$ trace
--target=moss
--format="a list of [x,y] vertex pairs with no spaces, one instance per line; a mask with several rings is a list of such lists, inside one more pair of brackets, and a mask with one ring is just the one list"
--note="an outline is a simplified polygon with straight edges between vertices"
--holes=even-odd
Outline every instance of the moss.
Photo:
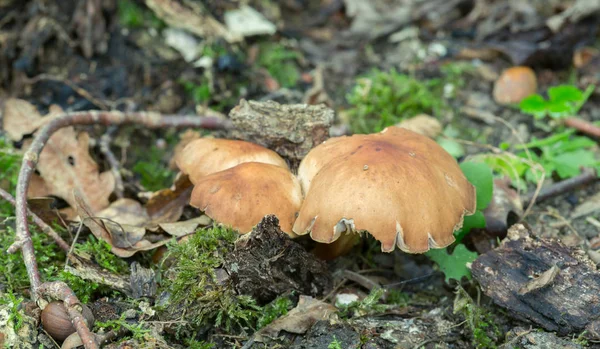
[[[5,138],[0,137],[0,170],[0,187],[9,193],[14,194],[16,187],[21,161],[21,156]],[[0,219],[14,215],[14,207],[9,203],[2,199],[0,199]]]
[[257,321],[257,329],[263,328],[269,324],[276,319],[286,314],[292,308],[293,304],[291,300],[284,296],[282,296],[277,298],[270,303],[263,307],[261,314]]
[[502,333],[494,321],[493,315],[488,311],[474,303],[470,296],[466,292],[463,288],[459,287],[457,291],[457,295],[454,304],[454,313],[460,313],[466,318],[466,323],[472,334],[472,344],[477,348],[497,348],[496,344],[501,337]]
[[142,6],[132,0],[119,0],[117,3],[118,7],[117,11],[120,25],[129,28],[140,28],[145,26],[157,29],[165,27],[164,22],[155,16],[153,12]]
[[93,260],[101,267],[111,272],[119,274],[127,273],[129,270],[128,264],[122,259],[114,255],[111,251],[112,248],[110,244],[102,240],[98,240],[94,236],[90,235],[84,243],[80,243],[76,245],[75,249],[79,255],[88,256]]
[[163,309],[168,317],[174,317],[187,321],[187,328],[179,327],[178,332],[186,331],[199,332],[203,327],[245,332],[245,328],[255,328],[261,309],[251,297],[236,294],[228,281],[220,283],[214,271],[224,263],[224,257],[233,247],[233,243],[238,236],[236,232],[219,226],[200,230],[184,243],[170,245],[166,260],[173,260],[173,264],[163,270],[164,278],[161,288],[172,295],[168,305],[168,309]]

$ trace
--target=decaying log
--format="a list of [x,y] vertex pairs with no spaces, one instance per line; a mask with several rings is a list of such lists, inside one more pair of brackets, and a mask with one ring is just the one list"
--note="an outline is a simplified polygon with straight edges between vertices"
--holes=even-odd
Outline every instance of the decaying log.
[[231,110],[229,115],[234,127],[231,133],[232,137],[259,144],[275,151],[290,161],[294,168],[312,148],[329,138],[329,131],[334,118],[334,111],[324,105],[312,105],[300,104],[284,105],[271,101],[262,102],[254,101],[247,101],[242,99],[237,107]]
[[549,331],[555,331],[561,336],[586,330],[593,334],[600,323],[600,272],[584,251],[566,246],[559,241],[537,238],[524,225],[518,224],[510,228],[507,237],[498,248],[482,255],[472,264],[472,276],[479,282],[484,293],[493,299],[495,303],[509,310],[509,315],[521,320],[535,323]]
[[234,251],[226,257],[225,268],[233,280],[237,292],[254,297],[259,303],[264,304],[287,292],[296,291],[304,295],[321,296],[330,290],[333,284],[332,277],[325,263],[314,256],[280,230],[278,218],[272,214],[264,218],[255,228],[252,232],[241,237],[236,241]]

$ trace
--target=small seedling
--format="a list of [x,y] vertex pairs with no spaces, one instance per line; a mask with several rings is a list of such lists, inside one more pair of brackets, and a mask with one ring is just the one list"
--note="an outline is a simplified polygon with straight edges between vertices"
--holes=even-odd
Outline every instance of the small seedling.
[[463,277],[471,278],[470,270],[467,268],[467,264],[473,262],[477,257],[477,253],[469,251],[461,242],[471,229],[478,228],[484,228],[486,223],[482,211],[488,206],[491,201],[493,192],[493,177],[491,169],[485,164],[473,162],[465,162],[461,164],[461,168],[466,177],[476,187],[477,203],[477,210],[473,215],[465,216],[462,228],[454,233],[456,241],[450,248],[453,252],[448,252],[448,249],[432,249],[425,254],[438,265],[440,269],[444,274],[447,283],[451,279],[459,280]]
[[336,337],[334,334],[333,339],[333,341],[328,345],[328,349],[343,349],[342,344]]
[[370,313],[379,313],[383,311],[386,307],[385,305],[378,303],[386,291],[382,288],[375,288],[371,290],[369,295],[362,300],[353,302],[349,304],[340,306],[339,309],[340,315],[341,317],[360,316]]
[[471,331],[473,336],[472,341],[473,345],[477,348],[497,348],[496,341],[501,338],[502,333],[495,323],[491,313],[485,311],[482,307],[478,306],[462,287],[457,288],[457,295],[454,302],[454,313],[461,313],[465,317],[467,325]]
[[[522,190],[526,189],[526,183],[536,184],[541,178],[543,172],[548,176],[555,174],[560,179],[568,179],[580,174],[582,168],[594,168],[600,171],[600,162],[597,157],[598,145],[591,139],[584,136],[574,136],[575,130],[569,129],[542,139],[534,139],[529,143],[512,147],[518,151],[514,156],[503,154],[481,157],[483,161],[497,173],[511,178],[513,186]],[[506,143],[500,146],[505,149],[509,147]]]
[[572,116],[576,115],[587,100],[594,91],[595,86],[589,86],[584,92],[571,85],[560,85],[548,89],[548,100],[544,99],[541,95],[535,94],[523,99],[519,105],[520,109],[524,113],[533,115],[537,119],[542,119],[547,116],[556,119]]

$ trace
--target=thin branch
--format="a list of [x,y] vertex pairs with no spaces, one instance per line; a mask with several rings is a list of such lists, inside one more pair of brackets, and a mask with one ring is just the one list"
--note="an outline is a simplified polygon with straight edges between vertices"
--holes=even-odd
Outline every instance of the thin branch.
[[[93,111],[68,113],[52,120],[38,131],[29,149],[24,155],[16,189],[16,240],[14,246],[20,248],[28,274],[32,291],[32,295],[36,301],[45,293],[54,290],[47,287],[41,288],[41,279],[37,264],[27,218],[27,206],[26,195],[31,177],[38,162],[42,149],[54,132],[66,126],[99,124],[108,125],[139,124],[149,128],[182,127],[214,129],[228,129],[233,126],[229,120],[210,117],[186,116],[162,116],[157,113],[148,113],[144,112],[132,113]],[[82,316],[75,308],[67,306],[71,318],[86,348],[97,348],[92,336],[84,323],[75,321]],[[77,300],[72,291],[65,284],[58,289],[67,298]]]
[[600,138],[600,128],[592,123],[578,118],[567,118],[564,122],[566,126],[576,129],[584,134],[598,138]]
[[[32,219],[35,224],[46,234],[53,239],[62,250],[66,252],[69,251],[69,244],[64,241],[58,234],[58,233],[47,224],[38,216],[29,209],[27,211],[29,215]],[[0,189],[0,197],[12,204],[13,206],[16,205],[16,202],[12,195],[1,188]],[[14,248],[11,246],[8,251],[8,253],[12,253],[16,252],[20,248],[16,247]]]
[[[578,187],[589,184],[599,179],[595,170],[587,168],[583,170],[581,174],[575,177],[555,183],[539,191],[539,195],[535,199],[538,202],[569,192]],[[534,198],[534,193],[529,193],[526,197],[522,198],[524,205],[528,205]]]

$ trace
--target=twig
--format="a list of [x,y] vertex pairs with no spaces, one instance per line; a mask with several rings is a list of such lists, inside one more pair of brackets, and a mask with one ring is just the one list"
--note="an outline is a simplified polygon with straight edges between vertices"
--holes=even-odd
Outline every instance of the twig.
[[[581,174],[575,177],[558,182],[540,190],[539,194],[536,199],[536,203],[568,192],[576,188],[593,182],[598,179],[595,169],[588,169],[583,170]],[[531,193],[523,198],[524,205],[528,205],[533,199],[534,194]]]
[[[148,113],[144,112],[132,113],[93,111],[68,113],[54,119],[39,130],[28,150],[24,155],[16,189],[16,242],[9,248],[21,250],[29,278],[33,296],[36,301],[44,294],[51,291],[60,291],[58,295],[65,296],[57,298],[68,299],[71,304],[77,298],[64,282],[58,289],[47,285],[41,289],[41,281],[27,220],[27,206],[26,195],[31,177],[35,169],[42,149],[53,133],[65,126],[100,124],[107,125],[140,124],[150,128],[173,127],[195,127],[211,129],[227,129],[232,127],[230,121],[218,118],[191,116],[168,116],[162,117],[157,113]],[[86,349],[97,348],[92,336],[83,322],[81,313],[69,303],[67,307],[69,315],[82,340]]]
[[117,128],[113,126],[108,128],[107,132],[102,136],[99,144],[100,150],[104,155],[111,168],[115,181],[115,193],[118,198],[123,198],[124,186],[121,174],[119,169],[120,165],[118,161],[113,153],[110,149],[110,144],[112,140],[112,135]]
[[600,128],[592,123],[578,118],[568,118],[563,122],[567,126],[576,129],[584,134],[598,138],[600,138]]
[[[27,211],[29,215],[32,219],[35,224],[46,234],[53,239],[62,250],[66,252],[69,251],[69,244],[64,241],[55,231],[38,216],[29,209]],[[12,204],[13,206],[16,205],[16,202],[12,195],[1,188],[0,189],[0,197]],[[8,253],[14,253],[18,249],[11,250],[9,247]]]
[[355,272],[348,270],[344,270],[343,275],[346,278],[357,283],[370,291],[377,288],[381,288],[381,285],[374,281],[369,278]]
[[72,290],[71,290],[65,282],[47,282],[40,285],[37,290],[40,294],[37,296],[47,295],[53,299],[62,300],[73,325],[75,328],[86,349],[95,349],[99,347],[93,335],[89,330],[81,313],[82,309],[82,305]]

